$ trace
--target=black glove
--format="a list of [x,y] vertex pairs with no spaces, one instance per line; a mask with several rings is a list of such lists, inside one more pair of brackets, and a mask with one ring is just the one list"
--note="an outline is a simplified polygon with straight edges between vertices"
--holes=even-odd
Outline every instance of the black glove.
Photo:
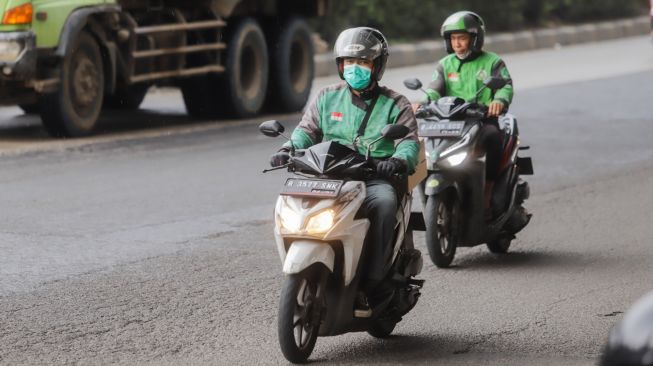
[[281,149],[276,153],[271,156],[270,165],[273,167],[277,167],[282,166],[288,163],[290,159],[289,149],[285,147]]
[[424,105],[420,105],[415,112],[415,117],[418,118],[424,118],[428,116],[428,112],[426,106]]
[[377,171],[378,175],[382,178],[388,178],[392,177],[395,173],[404,173],[406,170],[406,165],[403,160],[392,157],[378,163],[377,167]]

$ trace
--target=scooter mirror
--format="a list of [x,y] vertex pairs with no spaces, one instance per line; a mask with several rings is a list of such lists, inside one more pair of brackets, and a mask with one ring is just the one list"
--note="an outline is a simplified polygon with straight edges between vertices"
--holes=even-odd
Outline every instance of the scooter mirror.
[[486,86],[492,90],[497,90],[502,88],[507,84],[507,80],[500,77],[490,77],[486,79],[485,79],[483,83]]
[[405,137],[410,133],[410,129],[406,126],[402,125],[391,124],[393,125],[386,125],[381,132],[381,135],[385,138],[395,140],[401,139]]
[[270,120],[264,122],[259,125],[259,131],[266,136],[271,137],[276,137],[282,134],[285,130],[284,126],[280,122],[276,120]]
[[405,79],[404,82],[403,82],[406,87],[411,90],[419,90],[422,86],[422,84],[420,80],[416,78],[407,78],[409,79]]

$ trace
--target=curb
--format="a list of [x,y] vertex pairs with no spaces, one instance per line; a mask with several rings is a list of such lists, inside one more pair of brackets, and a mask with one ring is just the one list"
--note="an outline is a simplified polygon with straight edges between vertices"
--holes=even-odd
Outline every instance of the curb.
[[[651,30],[651,19],[648,15],[641,17],[572,26],[564,26],[556,28],[539,29],[531,31],[520,31],[513,33],[503,33],[487,37],[484,49],[501,54],[549,48],[629,37],[649,34]],[[395,68],[435,62],[446,55],[442,41],[426,41],[412,44],[400,44],[390,47],[391,56],[388,61],[388,68]],[[330,52],[321,54],[315,55],[315,77],[336,75],[337,71]]]

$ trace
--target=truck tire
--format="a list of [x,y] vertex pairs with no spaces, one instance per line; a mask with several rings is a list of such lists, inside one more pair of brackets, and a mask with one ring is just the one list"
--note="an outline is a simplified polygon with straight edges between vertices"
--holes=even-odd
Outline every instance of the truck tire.
[[202,119],[217,118],[221,116],[221,108],[225,101],[219,99],[220,92],[216,87],[218,81],[214,75],[208,75],[200,77],[195,77],[187,78],[181,81],[180,86],[182,93],[185,106],[188,114],[192,117],[198,119]]
[[149,89],[150,85],[146,84],[136,84],[118,88],[112,95],[105,96],[104,103],[104,107],[112,109],[125,110],[137,110],[142,103]]
[[308,101],[314,76],[314,49],[311,36],[311,31],[305,20],[295,16],[283,24],[279,32],[272,32],[269,39],[270,61],[270,84],[268,88],[267,102],[271,109],[282,112],[293,112],[300,111]]
[[74,42],[70,52],[65,55],[62,61],[60,69],[60,83],[57,92],[45,94],[40,98],[40,113],[44,126],[50,135],[57,137],[78,137],[88,135],[92,133],[102,108],[104,88],[104,78],[102,58],[99,47],[95,39],[87,31],[82,31]]
[[261,109],[265,100],[267,90],[269,73],[268,53],[264,34],[258,22],[250,17],[239,22],[230,34],[227,44],[226,59],[226,72],[220,75],[221,83],[216,84],[223,92],[224,97],[220,102],[225,103],[224,108],[229,115],[242,118],[255,116]]
[[189,114],[196,118],[203,118],[238,117],[242,118],[255,116],[261,109],[265,100],[269,75],[268,54],[265,39],[260,26],[256,20],[247,17],[236,24],[228,31],[224,73],[216,75],[207,75],[185,79],[180,84],[186,108]]

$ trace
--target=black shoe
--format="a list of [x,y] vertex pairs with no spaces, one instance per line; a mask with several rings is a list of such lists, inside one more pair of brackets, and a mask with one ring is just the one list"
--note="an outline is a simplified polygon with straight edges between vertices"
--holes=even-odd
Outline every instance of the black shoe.
[[372,316],[372,310],[368,302],[367,297],[363,291],[359,291],[357,295],[356,300],[354,304],[354,316],[358,318],[367,318]]

